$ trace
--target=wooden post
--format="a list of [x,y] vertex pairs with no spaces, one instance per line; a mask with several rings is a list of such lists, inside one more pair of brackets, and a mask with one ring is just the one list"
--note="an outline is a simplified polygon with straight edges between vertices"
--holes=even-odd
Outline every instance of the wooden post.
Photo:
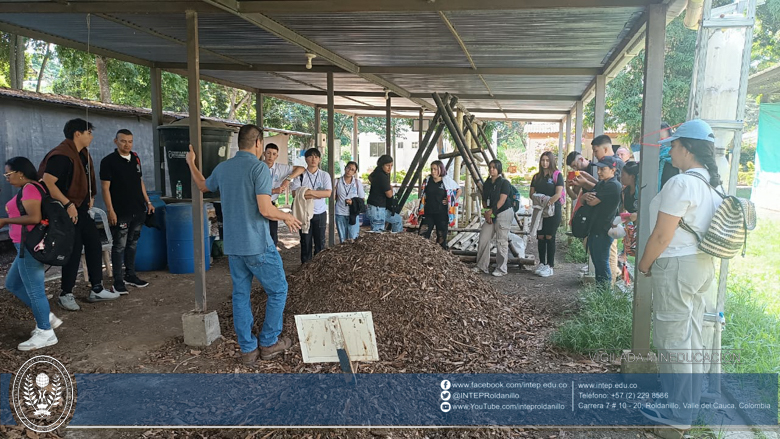
[[575,127],[575,136],[574,141],[575,147],[575,151],[582,152],[583,121],[583,100],[578,100],[575,105],[576,118]]
[[605,112],[605,99],[606,75],[596,75],[595,94],[594,128],[594,137],[604,134]]
[[[423,142],[424,138],[424,127],[423,129],[424,121],[424,110],[421,108],[419,111],[419,121],[418,144],[418,148],[420,149],[424,148]],[[418,199],[421,199],[422,193],[421,194],[422,188],[423,173],[421,171],[419,177],[417,184],[418,186]],[[421,163],[417,166],[424,169],[425,163]]]
[[[642,139],[639,180],[643,182],[639,191],[639,202],[637,256],[636,261],[640,260],[651,232],[650,225],[650,202],[658,192],[659,147],[646,145],[657,145],[660,139],[658,128],[661,124],[663,88],[666,12],[665,5],[648,5],[648,16],[645,54],[643,104],[642,115]],[[651,280],[635,270],[632,334],[632,352],[639,354],[647,354],[650,350],[650,338],[652,302],[652,287]]]
[[320,150],[322,146],[320,143],[321,122],[320,107],[315,105],[314,112],[314,132],[315,130],[314,146]]
[[[358,169],[360,169],[359,150],[359,143],[358,120],[358,116],[353,114],[353,125],[352,148],[352,157],[354,161],[358,164]],[[359,171],[355,177],[359,178],[360,172]]]
[[161,69],[153,67],[150,70],[152,131],[154,167],[155,190],[161,191],[164,196],[166,190],[165,159],[164,161],[165,154],[163,146],[161,145],[158,127],[162,125],[163,121],[161,75]]
[[559,170],[564,171],[564,157],[567,151],[564,148],[564,124],[562,120],[559,124],[559,132],[558,149],[557,166]]
[[[188,84],[190,141],[196,154],[196,166],[202,170],[203,158],[201,140],[201,113],[199,79],[199,50],[198,27],[198,13],[189,9],[186,13],[187,28]],[[203,194],[193,181],[191,185],[192,200],[193,234],[195,285],[194,290],[196,306],[196,311],[203,312],[207,311],[205,265],[204,207]]]
[[391,106],[391,98],[388,96],[386,99],[386,149],[385,153],[389,156],[392,152],[392,129]]
[[328,145],[327,143],[328,159],[327,168],[330,176],[333,190],[332,189],[328,209],[328,242],[329,246],[335,246],[335,208],[336,198],[335,183],[334,179],[335,175],[335,163],[336,159],[335,155],[334,122],[335,111],[334,106],[334,81],[332,72],[327,72],[327,99],[328,113],[327,117],[328,125]]

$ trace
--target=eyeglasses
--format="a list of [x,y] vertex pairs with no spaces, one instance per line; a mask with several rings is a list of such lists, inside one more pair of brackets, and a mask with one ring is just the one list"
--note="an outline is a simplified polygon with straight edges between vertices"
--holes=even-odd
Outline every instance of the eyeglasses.
[[18,171],[9,171],[11,172],[4,173],[3,176],[7,179],[9,179],[11,175],[15,173],[16,172]]

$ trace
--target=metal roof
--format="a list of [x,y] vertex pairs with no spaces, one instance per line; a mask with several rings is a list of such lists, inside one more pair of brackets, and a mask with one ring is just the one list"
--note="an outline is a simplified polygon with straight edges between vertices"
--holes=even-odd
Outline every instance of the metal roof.
[[[558,120],[572,109],[576,100],[587,98],[592,91],[595,75],[613,72],[640,43],[648,4],[667,2],[669,19],[679,14],[686,0],[538,0],[516,1],[498,0],[433,2],[424,0],[307,0],[305,9],[289,1],[181,0],[69,0],[0,0],[0,30],[22,35],[179,73],[186,71],[186,10],[198,10],[201,74],[205,79],[314,105],[326,105],[326,72],[333,72],[337,106],[354,107],[344,112],[382,116],[386,91],[390,93],[395,115],[417,116],[412,107],[432,109],[431,92],[459,95],[462,104],[480,119],[515,119]],[[318,55],[311,70],[304,69],[307,51]]]

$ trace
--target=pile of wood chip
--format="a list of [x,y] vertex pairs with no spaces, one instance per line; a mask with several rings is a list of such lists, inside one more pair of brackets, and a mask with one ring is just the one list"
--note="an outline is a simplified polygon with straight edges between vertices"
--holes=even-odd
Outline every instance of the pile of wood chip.
[[[289,333],[287,328],[293,321],[286,315],[341,312],[372,311],[381,362],[361,364],[360,372],[511,372],[532,344],[540,343],[535,331],[549,326],[549,321],[536,319],[534,310],[520,300],[498,292],[453,256],[432,242],[411,233],[396,234],[368,234],[349,244],[338,245],[323,251],[288,277],[289,289],[284,332],[296,339],[294,328]],[[263,316],[264,301],[256,304],[255,315],[259,320]]]

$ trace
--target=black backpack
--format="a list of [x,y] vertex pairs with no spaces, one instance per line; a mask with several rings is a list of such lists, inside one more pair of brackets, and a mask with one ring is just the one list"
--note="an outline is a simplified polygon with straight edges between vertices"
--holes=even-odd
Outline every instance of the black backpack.
[[519,211],[520,205],[520,195],[518,190],[515,186],[510,183],[509,182],[510,188],[510,195],[509,197],[512,203],[512,208],[515,213]]
[[575,211],[571,224],[572,235],[577,238],[587,238],[592,227],[594,213],[594,206],[583,204]]
[[[73,250],[74,243],[75,227],[65,208],[61,202],[51,197],[48,191],[42,183],[33,183],[41,196],[41,222],[35,225],[29,232],[26,225],[22,225],[22,238],[21,243],[34,258],[44,264],[56,266],[64,266],[68,261]],[[17,207],[21,215],[26,215],[21,198],[24,188],[22,188],[16,198]],[[24,252],[20,251],[20,257],[24,258]]]

